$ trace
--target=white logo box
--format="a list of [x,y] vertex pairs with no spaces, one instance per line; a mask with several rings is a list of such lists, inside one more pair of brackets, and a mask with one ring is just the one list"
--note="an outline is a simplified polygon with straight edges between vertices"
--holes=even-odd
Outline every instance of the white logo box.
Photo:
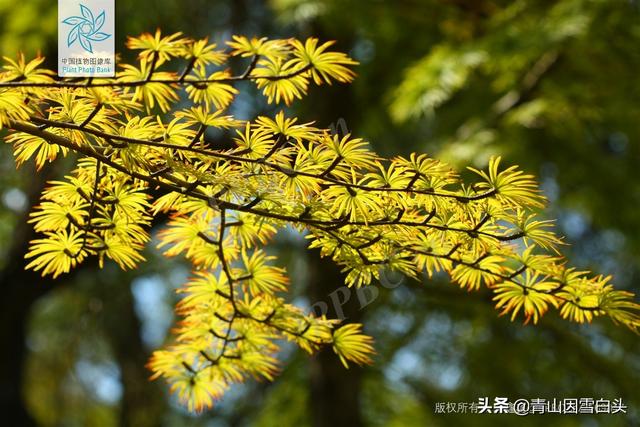
[[58,0],[58,76],[63,77],[115,77],[115,0]]

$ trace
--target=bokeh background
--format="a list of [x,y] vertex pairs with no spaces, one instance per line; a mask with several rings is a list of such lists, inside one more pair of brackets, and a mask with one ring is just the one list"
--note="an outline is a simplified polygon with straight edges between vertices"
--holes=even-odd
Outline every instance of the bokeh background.
[[[146,254],[148,261],[135,271],[123,272],[110,264],[101,270],[91,263],[54,282],[23,270],[26,247],[33,234],[26,223],[29,206],[35,205],[46,180],[65,174],[71,164],[61,162],[36,176],[30,165],[16,171],[9,145],[0,149],[0,408],[4,426],[349,426],[620,426],[640,426],[640,344],[638,336],[601,319],[588,326],[569,324],[550,313],[536,327],[511,323],[492,308],[489,293],[464,293],[440,278],[418,282],[387,276],[387,287],[378,286],[378,297],[363,309],[354,293],[342,309],[349,320],[362,321],[376,340],[378,353],[374,367],[344,370],[330,350],[311,358],[285,347],[282,375],[273,383],[249,383],[235,388],[211,411],[195,417],[178,406],[161,383],[150,382],[144,365],[151,351],[164,343],[173,321],[174,291],[190,272],[180,261],[166,261],[151,247]],[[291,114],[364,137],[384,156],[424,151],[463,170],[466,166],[484,167],[493,153],[537,175],[550,202],[549,216],[556,218],[558,231],[571,244],[564,249],[574,265],[614,275],[617,286],[640,292],[640,4],[634,0],[395,0],[183,0],[117,1],[116,47],[122,52],[126,36],[159,29],[222,41],[236,34],[278,37],[317,37],[337,40],[337,49],[348,52],[361,63],[354,85],[314,88],[306,99],[288,109]],[[435,402],[472,402],[483,396],[519,398],[622,398],[629,408],[626,415],[530,416],[434,414]],[[0,0],[0,54],[13,57],[21,50],[29,56],[42,52],[51,68],[56,65],[56,3],[49,0]],[[341,285],[340,273],[306,248],[300,235],[280,235],[272,249],[287,263],[293,282],[293,299],[300,303],[331,302],[331,292]],[[282,107],[270,107],[248,86],[230,109],[242,118],[274,113]]]

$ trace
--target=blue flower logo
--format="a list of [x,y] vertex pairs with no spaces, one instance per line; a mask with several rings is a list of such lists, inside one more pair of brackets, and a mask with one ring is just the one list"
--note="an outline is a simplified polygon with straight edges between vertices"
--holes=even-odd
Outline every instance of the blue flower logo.
[[104,9],[96,18],[88,7],[80,4],[81,16],[71,16],[62,21],[65,24],[73,26],[68,35],[67,40],[67,46],[70,47],[77,41],[86,52],[93,53],[93,49],[92,42],[99,42],[108,39],[112,35],[100,31],[105,21],[105,14]]

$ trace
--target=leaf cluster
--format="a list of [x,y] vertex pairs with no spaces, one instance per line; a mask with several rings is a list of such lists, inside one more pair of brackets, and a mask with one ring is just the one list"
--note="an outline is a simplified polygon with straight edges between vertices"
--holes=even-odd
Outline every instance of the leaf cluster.
[[[134,268],[141,260],[153,217],[169,217],[158,237],[158,245],[167,257],[184,256],[193,266],[192,278],[179,290],[184,296],[176,308],[181,320],[175,331],[175,343],[154,353],[148,365],[156,377],[164,377],[189,409],[198,411],[211,406],[230,385],[250,377],[272,379],[276,373],[280,339],[291,341],[310,354],[329,344],[345,365],[371,363],[372,341],[358,324],[339,325],[340,321],[310,314],[286,301],[289,280],[264,249],[278,230],[288,225],[306,233],[310,245],[342,267],[349,286],[366,286],[379,277],[382,268],[400,272],[412,278],[446,272],[457,285],[470,291],[488,287],[500,312],[535,323],[551,308],[570,321],[587,322],[602,314],[636,331],[640,325],[639,308],[631,293],[615,289],[607,278],[569,268],[557,250],[563,241],[552,231],[552,223],[539,215],[545,201],[533,177],[514,166],[503,168],[499,157],[492,158],[487,171],[471,169],[477,179],[466,183],[446,164],[422,154],[383,159],[370,150],[365,140],[349,135],[337,135],[279,112],[275,117],[262,116],[250,121],[240,120],[225,112],[238,92],[236,81],[253,81],[270,103],[289,103],[307,93],[309,85],[352,81],[354,60],[312,37],[307,40],[269,40],[234,36],[226,50],[208,41],[158,33],[128,39],[128,48],[139,51],[137,64],[124,64],[115,79],[55,80],[52,72],[39,68],[43,59],[7,61],[0,76],[0,125],[13,130],[5,141],[13,146],[18,165],[33,158],[38,167],[70,153],[79,156],[75,170],[62,180],[50,182],[30,220],[42,237],[31,242],[27,267],[55,276],[68,272],[89,257],[110,258],[124,268]],[[231,133],[233,148],[219,148],[205,138],[207,129],[221,129]],[[238,76],[225,67],[233,56],[251,61]],[[189,106],[174,108],[181,95],[191,101]]]

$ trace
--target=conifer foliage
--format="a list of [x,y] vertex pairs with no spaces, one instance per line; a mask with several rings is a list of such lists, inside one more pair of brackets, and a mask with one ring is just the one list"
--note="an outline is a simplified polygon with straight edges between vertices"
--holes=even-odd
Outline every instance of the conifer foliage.
[[[0,128],[10,129],[5,141],[12,146],[18,166],[32,158],[38,169],[57,158],[73,155],[77,167],[63,179],[50,182],[29,220],[41,237],[32,241],[25,267],[57,278],[92,256],[130,270],[144,260],[142,250],[149,241],[151,222],[156,215],[168,219],[158,234],[158,246],[167,257],[185,257],[193,266],[192,278],[179,290],[183,295],[176,309],[181,318],[173,344],[154,353],[148,365],[155,377],[163,377],[191,411],[207,409],[231,385],[252,377],[271,380],[278,371],[278,342],[287,339],[309,353],[330,345],[344,365],[372,363],[373,341],[358,324],[347,324],[310,313],[286,301],[289,279],[265,248],[278,230],[288,225],[306,234],[311,246],[341,266],[349,286],[366,286],[379,277],[381,268],[399,272],[413,278],[445,271],[457,285],[470,291],[488,287],[501,314],[535,323],[551,308],[570,321],[586,322],[603,315],[637,332],[640,319],[632,293],[613,288],[609,278],[570,268],[557,251],[562,242],[551,229],[552,223],[538,216],[546,202],[533,177],[513,166],[503,167],[500,158],[492,158],[487,171],[474,170],[475,182],[463,182],[452,168],[423,154],[383,159],[376,155],[362,139],[349,135],[337,135],[281,113],[242,121],[226,111],[238,93],[237,82],[253,82],[270,103],[289,104],[305,95],[311,85],[352,82],[356,61],[314,38],[273,40],[235,36],[223,46],[174,34],[165,37],[159,32],[129,39],[127,48],[139,51],[137,63],[123,64],[115,79],[57,79],[53,72],[40,67],[44,59],[6,58],[0,76]],[[208,128],[222,130],[233,140],[233,148],[218,147],[205,137]],[[232,57],[247,61],[246,70],[234,75],[227,61]]]

